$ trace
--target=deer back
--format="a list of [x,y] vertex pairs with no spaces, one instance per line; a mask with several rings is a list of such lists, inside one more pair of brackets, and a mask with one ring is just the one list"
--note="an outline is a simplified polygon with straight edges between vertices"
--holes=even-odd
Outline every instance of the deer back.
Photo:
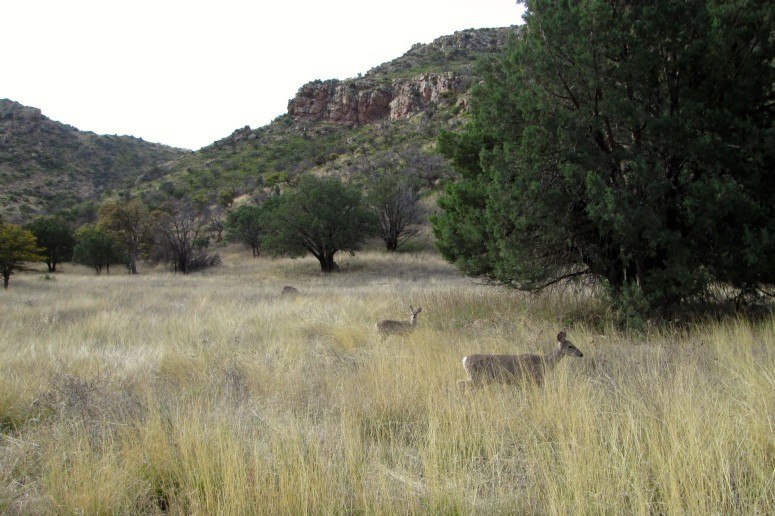
[[544,369],[544,362],[543,357],[536,355],[485,355],[479,354],[464,357],[463,365],[471,380],[476,383],[491,382],[512,383],[520,381],[524,378],[528,378],[539,381]]
[[411,306],[409,308],[410,321],[385,320],[378,322],[375,326],[378,332],[389,334],[405,334],[411,332],[414,328],[416,324],[418,314],[422,311],[422,306],[415,309]]
[[382,333],[391,334],[395,334],[406,333],[410,332],[414,327],[408,322],[392,320],[384,320],[376,323],[376,329]]

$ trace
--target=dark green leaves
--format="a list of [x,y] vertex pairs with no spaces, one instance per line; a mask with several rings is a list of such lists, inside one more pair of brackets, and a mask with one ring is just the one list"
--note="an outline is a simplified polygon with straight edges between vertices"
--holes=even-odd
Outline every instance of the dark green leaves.
[[442,134],[438,148],[452,160],[461,178],[447,187],[438,204],[445,210],[433,220],[440,251],[464,271],[529,290],[586,273],[604,280],[616,301],[668,314],[685,302],[703,296],[712,282],[721,281],[751,293],[774,282],[772,237],[775,220],[773,93],[775,74],[768,60],[775,52],[771,31],[774,7],[752,1],[736,7],[707,1],[634,3],[590,1],[567,3],[528,1],[527,24],[499,58],[483,67],[484,80],[474,91],[472,120],[462,135]]
[[312,253],[319,261],[323,272],[332,272],[338,268],[333,258],[338,251],[353,252],[361,248],[367,236],[374,234],[375,222],[374,217],[365,204],[359,189],[334,178],[322,178],[310,175],[302,178],[296,188],[266,202],[266,225],[267,231],[262,243],[269,253],[296,256]]

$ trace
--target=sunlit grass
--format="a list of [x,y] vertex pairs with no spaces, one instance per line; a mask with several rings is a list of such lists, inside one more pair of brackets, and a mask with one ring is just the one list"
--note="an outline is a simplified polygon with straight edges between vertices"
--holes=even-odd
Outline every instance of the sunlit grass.
[[[432,254],[361,254],[339,260],[348,265],[344,274],[321,276],[314,260],[255,260],[242,250],[228,249],[221,269],[186,277],[152,269],[135,278],[117,273],[95,277],[89,270],[68,266],[51,281],[36,273],[14,276],[10,290],[0,293],[0,512],[25,513],[367,513],[774,513],[775,505],[775,324],[771,318],[757,323],[736,319],[698,324],[686,331],[654,331],[645,336],[620,333],[607,322],[606,307],[582,291],[561,290],[535,298],[465,280]],[[465,395],[454,384],[465,376],[459,358],[473,352],[512,353],[548,351],[562,327],[586,356],[565,360],[549,375],[544,389],[493,386]],[[408,319],[408,305],[423,306],[415,332],[406,337],[379,337],[372,326],[381,318]],[[282,285],[295,285],[300,295],[281,296]]]

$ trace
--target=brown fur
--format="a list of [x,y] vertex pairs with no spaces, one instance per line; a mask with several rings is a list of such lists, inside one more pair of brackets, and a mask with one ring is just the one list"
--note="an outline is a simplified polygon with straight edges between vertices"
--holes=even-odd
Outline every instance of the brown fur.
[[411,305],[409,313],[410,317],[410,321],[383,320],[375,324],[375,327],[378,332],[384,335],[404,335],[412,332],[416,326],[417,316],[422,310],[422,306],[415,310]]
[[565,338],[565,332],[561,331],[557,337],[558,343],[555,349],[543,356],[531,354],[509,355],[476,354],[467,356],[462,359],[463,366],[468,375],[468,379],[459,381],[458,384],[461,389],[468,387],[478,387],[487,383],[501,383],[512,384],[524,382],[533,382],[539,386],[543,384],[545,373],[553,368],[564,355],[582,357],[583,353]]

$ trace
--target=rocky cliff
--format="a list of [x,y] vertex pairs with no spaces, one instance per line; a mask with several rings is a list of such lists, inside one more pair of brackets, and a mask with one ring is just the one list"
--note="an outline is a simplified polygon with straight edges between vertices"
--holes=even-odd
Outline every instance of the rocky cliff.
[[323,121],[351,125],[365,125],[382,119],[397,120],[405,119],[436,105],[458,103],[465,106],[466,99],[459,96],[467,91],[473,81],[473,62],[481,56],[495,52],[502,46],[509,35],[515,33],[516,27],[507,28],[468,30],[441,37],[426,45],[417,44],[401,57],[372,69],[361,79],[314,81],[304,85],[288,103],[288,113],[293,120]]
[[433,104],[437,104],[467,90],[471,82],[471,77],[452,72],[445,73],[425,73],[410,78],[396,79],[387,84],[378,81],[367,79],[315,81],[304,85],[293,99],[289,100],[288,113],[294,120],[305,120],[326,121],[354,125],[365,125],[385,118],[396,120],[408,118]]

